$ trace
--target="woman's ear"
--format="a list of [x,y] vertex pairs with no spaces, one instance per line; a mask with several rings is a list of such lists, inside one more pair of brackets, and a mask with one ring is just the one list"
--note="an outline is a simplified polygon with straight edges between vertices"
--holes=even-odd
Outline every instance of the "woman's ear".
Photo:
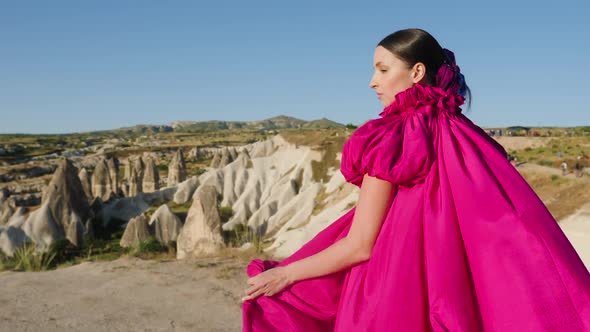
[[426,69],[425,65],[421,62],[417,62],[413,67],[411,70],[411,78],[413,83],[417,83],[421,81],[422,81],[426,74]]

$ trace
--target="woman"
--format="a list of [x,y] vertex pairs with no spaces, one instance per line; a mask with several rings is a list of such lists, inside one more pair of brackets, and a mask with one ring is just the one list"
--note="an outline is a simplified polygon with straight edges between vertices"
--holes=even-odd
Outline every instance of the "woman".
[[249,286],[243,305],[243,331],[590,331],[590,275],[572,246],[540,199],[510,163],[503,148],[462,114],[460,107],[470,93],[452,52],[442,48],[430,34],[420,29],[405,29],[387,36],[376,47],[374,55],[374,74],[370,83],[384,107],[379,118],[370,120],[355,131],[342,147],[341,171],[347,181],[360,187],[359,203],[282,262],[254,259],[247,268]]

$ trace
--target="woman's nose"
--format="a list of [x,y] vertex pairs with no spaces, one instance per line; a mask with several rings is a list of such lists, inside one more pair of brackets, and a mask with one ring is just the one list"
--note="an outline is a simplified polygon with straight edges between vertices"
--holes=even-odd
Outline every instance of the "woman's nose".
[[370,83],[369,84],[370,88],[374,88],[372,89],[376,88],[377,85],[375,81],[373,80],[375,79],[371,79]]

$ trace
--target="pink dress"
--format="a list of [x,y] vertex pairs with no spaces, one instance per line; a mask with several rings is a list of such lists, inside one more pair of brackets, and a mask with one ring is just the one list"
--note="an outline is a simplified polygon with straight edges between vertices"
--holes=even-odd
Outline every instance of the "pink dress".
[[[412,331],[500,331],[590,331],[590,274],[553,217],[536,194],[509,161],[503,148],[461,113],[462,96],[448,93],[440,88],[416,84],[395,96],[395,101],[374,119],[359,127],[344,144],[340,170],[348,182],[361,186],[364,173],[394,183],[394,195],[369,260],[344,270],[320,277],[299,281],[272,296],[263,296],[243,302],[243,331]],[[275,266],[283,266],[321,251],[348,233],[356,208],[352,208],[286,259],[279,261],[254,259],[247,267],[247,275],[252,276]]]

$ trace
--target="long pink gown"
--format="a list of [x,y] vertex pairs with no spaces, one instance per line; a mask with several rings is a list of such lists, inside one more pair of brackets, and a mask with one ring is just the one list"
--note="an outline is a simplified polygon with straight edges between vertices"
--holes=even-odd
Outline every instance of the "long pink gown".
[[[553,217],[530,186],[508,161],[505,150],[460,112],[464,98],[435,87],[417,84],[395,95],[395,101],[381,112],[379,118],[371,120],[358,128],[344,144],[340,170],[347,181],[361,187],[364,173],[394,183],[394,195],[369,260],[344,270],[320,277],[299,281],[272,296],[262,296],[243,302],[243,331],[340,331],[496,331],[500,332],[519,331],[590,331],[590,274]],[[254,259],[247,267],[247,275],[252,276],[276,266],[283,266],[321,251],[348,234],[355,211],[353,207],[286,259],[279,261]]]

